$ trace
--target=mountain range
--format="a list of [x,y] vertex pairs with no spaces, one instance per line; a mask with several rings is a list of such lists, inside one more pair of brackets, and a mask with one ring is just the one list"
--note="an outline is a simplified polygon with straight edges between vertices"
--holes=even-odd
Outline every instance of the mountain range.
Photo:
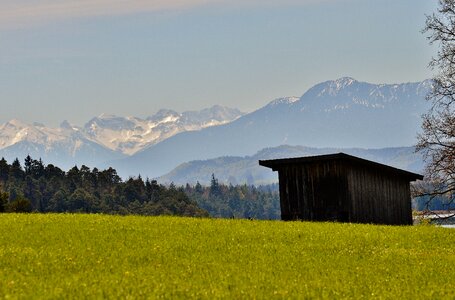
[[0,155],[9,160],[20,158],[30,155],[35,158],[41,157],[46,163],[52,163],[64,168],[69,168],[75,165],[101,166],[108,161],[124,158],[142,149],[160,142],[180,132],[192,130],[198,130],[208,127],[227,123],[236,119],[244,114],[237,109],[233,109],[217,105],[200,111],[190,111],[179,113],[172,110],[161,110],[149,117],[144,119],[133,117],[122,117],[104,114],[94,118],[81,127],[63,121],[59,128],[51,128],[39,123],[27,124],[18,120],[12,120],[0,126]]
[[348,76],[338,79],[320,83],[311,88],[300,97],[285,97],[274,100],[258,110],[245,114],[236,109],[217,106],[204,110],[180,113],[170,110],[161,110],[154,115],[144,118],[103,115],[93,118],[83,126],[77,126],[65,121],[57,128],[50,128],[38,123],[26,124],[17,120],[12,120],[0,126],[0,156],[4,156],[9,161],[17,157],[22,158],[29,154],[35,158],[40,157],[47,163],[53,163],[65,168],[83,164],[93,167],[103,168],[113,166],[123,178],[140,175],[154,178],[170,172],[181,164],[192,161],[213,159],[219,157],[255,157],[260,149],[277,147],[281,145],[303,145],[315,149],[357,149],[401,147],[414,145],[421,122],[420,116],[430,108],[425,98],[432,86],[430,80],[414,83],[392,84],[374,84],[358,81]]
[[358,81],[348,77],[336,80],[323,82],[314,86],[300,97],[287,97],[274,100],[265,106],[224,125],[211,127],[196,131],[179,133],[155,145],[146,148],[129,157],[110,162],[123,175],[133,175],[138,173],[152,177],[168,173],[177,166],[188,161],[209,159],[224,156],[243,156],[252,155],[261,149],[287,144],[321,148],[378,148],[410,146],[416,144],[416,137],[421,125],[421,115],[428,111],[429,105],[425,99],[427,94],[431,89],[431,80],[421,82],[398,84],[372,84]]

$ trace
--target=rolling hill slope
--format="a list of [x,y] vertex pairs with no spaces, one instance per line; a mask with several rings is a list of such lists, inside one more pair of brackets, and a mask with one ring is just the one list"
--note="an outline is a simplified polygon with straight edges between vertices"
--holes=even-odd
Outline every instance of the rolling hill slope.
[[279,147],[263,149],[252,156],[240,157],[221,157],[213,159],[193,161],[182,164],[167,174],[159,178],[159,181],[165,183],[174,183],[180,185],[187,183],[195,184],[197,182],[206,185],[210,185],[211,174],[215,175],[219,181],[223,183],[240,184],[244,183],[257,185],[274,183],[278,182],[278,176],[276,172],[272,172],[270,169],[259,166],[258,161],[266,159],[273,159],[287,157],[293,157],[310,156],[342,152],[410,171],[420,173],[423,169],[423,159],[420,153],[415,153],[415,147],[406,147],[375,149],[348,148],[344,149],[336,148],[314,148],[299,146],[290,146],[284,145]]

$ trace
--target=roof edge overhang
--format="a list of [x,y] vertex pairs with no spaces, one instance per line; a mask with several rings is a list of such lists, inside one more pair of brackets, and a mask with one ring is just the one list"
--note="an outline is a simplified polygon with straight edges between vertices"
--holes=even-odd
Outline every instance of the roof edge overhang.
[[411,181],[423,180],[423,175],[418,174],[386,165],[354,156],[343,153],[335,153],[337,154],[332,154],[313,156],[302,157],[292,158],[288,158],[268,160],[259,160],[259,165],[270,168],[274,171],[278,171],[283,166],[292,164],[303,165],[309,163],[325,161],[330,161],[334,160],[354,162],[378,169],[383,169],[384,171],[393,172],[405,177]]

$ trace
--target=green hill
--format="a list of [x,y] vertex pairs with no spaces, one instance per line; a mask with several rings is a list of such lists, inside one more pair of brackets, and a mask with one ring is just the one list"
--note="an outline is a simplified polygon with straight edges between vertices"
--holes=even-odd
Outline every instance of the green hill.
[[325,298],[330,299],[347,298],[351,299],[370,298],[397,299],[453,299],[455,295],[452,282],[455,272],[452,266],[455,262],[455,230],[426,226],[402,227],[323,223],[178,218],[174,217],[156,217],[55,214],[0,214],[0,299],[22,299],[45,298],[63,299],[106,298],[207,298],[260,298]]

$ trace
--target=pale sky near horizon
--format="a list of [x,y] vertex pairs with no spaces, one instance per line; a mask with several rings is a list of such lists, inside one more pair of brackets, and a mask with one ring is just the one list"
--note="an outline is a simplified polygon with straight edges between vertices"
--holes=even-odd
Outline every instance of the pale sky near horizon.
[[425,22],[425,16],[437,10],[437,0],[233,0],[2,0],[0,6],[0,124],[14,118],[30,123],[37,122],[56,127],[64,119],[81,126],[91,118],[102,113],[130,116],[147,117],[163,107],[178,111],[197,110],[217,104],[238,108],[247,112],[259,108],[275,98],[286,96],[300,96],[311,86],[320,82],[346,76],[373,83],[396,83],[420,81],[431,77],[433,73],[427,66],[437,47],[431,47],[421,32]]

